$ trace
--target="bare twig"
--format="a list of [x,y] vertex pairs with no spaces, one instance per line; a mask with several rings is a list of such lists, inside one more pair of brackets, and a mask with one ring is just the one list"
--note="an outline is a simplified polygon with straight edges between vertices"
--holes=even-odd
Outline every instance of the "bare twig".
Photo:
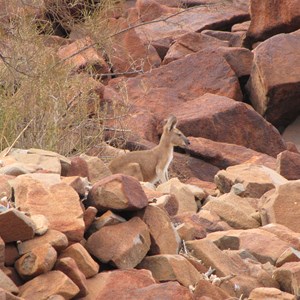
[[[187,8],[177,12],[165,17],[137,24],[132,25],[113,34],[106,37],[105,36],[105,40],[112,38],[118,35],[126,32],[136,28],[150,24],[162,22],[165,22],[170,19],[178,15],[186,12],[192,10],[196,9],[200,7],[210,6],[214,6],[219,4],[225,1],[219,1],[221,2],[213,3],[207,3]],[[99,42],[95,42],[91,44],[84,47],[80,49],[76,52],[65,58],[56,63],[53,67],[55,67],[57,64],[62,63],[71,58],[79,54],[92,47],[99,45]]]
[[15,144],[19,139],[22,135],[27,129],[33,120],[34,119],[31,119],[19,134],[13,142],[9,148],[7,148],[7,150],[2,154],[2,158],[4,158],[11,150]]

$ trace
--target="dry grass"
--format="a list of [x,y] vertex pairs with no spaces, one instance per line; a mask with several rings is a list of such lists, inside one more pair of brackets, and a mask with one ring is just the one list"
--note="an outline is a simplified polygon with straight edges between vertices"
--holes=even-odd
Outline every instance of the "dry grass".
[[[70,65],[65,63],[60,63],[56,55],[57,48],[45,46],[45,38],[52,33],[53,28],[45,21],[39,22],[34,18],[15,17],[4,30],[0,31],[0,84],[0,146],[1,150],[12,145],[16,141],[15,147],[24,148],[36,147],[55,151],[65,155],[86,151],[90,147],[104,140],[105,129],[112,126],[114,118],[119,121],[117,116],[126,114],[126,105],[110,105],[108,110],[108,105],[100,105],[100,99],[95,90],[95,82],[89,76],[93,75],[91,70],[75,73]],[[115,0],[100,1],[104,6],[100,6],[92,1],[86,1],[91,6],[80,8],[80,15],[64,15],[63,20],[65,28],[71,28],[81,23],[92,32],[98,32],[101,26],[103,35],[107,34],[109,29],[105,27],[105,17],[115,4]],[[57,10],[52,14],[58,17],[55,23],[63,21]],[[16,140],[20,132],[27,127],[23,134]],[[103,22],[98,22],[102,15]]]

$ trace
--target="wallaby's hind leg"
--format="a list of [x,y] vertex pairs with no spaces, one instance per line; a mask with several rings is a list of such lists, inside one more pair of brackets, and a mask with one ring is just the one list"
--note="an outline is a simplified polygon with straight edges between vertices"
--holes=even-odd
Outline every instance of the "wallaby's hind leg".
[[[130,163],[126,165],[126,171],[124,171],[124,174],[135,177],[137,179],[140,181],[144,181],[144,180],[141,168],[139,164],[137,163]],[[122,171],[121,173],[123,173]]]

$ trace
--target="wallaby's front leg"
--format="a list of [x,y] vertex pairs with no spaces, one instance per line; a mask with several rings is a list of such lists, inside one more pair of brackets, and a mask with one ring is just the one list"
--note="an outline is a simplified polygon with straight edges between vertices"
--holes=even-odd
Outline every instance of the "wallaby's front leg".
[[160,182],[163,183],[168,181],[169,180],[168,175],[168,171],[166,170],[167,171],[160,169],[162,168],[157,167],[156,170],[157,177]]

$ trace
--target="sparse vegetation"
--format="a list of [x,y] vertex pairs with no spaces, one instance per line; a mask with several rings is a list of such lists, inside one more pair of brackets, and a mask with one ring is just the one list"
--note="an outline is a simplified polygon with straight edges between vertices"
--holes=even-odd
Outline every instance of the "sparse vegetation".
[[[70,64],[60,61],[56,54],[59,45],[48,44],[52,34],[57,32],[58,28],[68,34],[80,22],[82,26],[93,38],[97,39],[97,45],[101,45],[102,38],[108,34],[107,17],[119,1],[114,0],[96,1],[84,1],[85,5],[81,5],[78,1],[58,1],[48,8],[47,13],[43,19],[15,16],[1,28],[0,33],[0,133],[0,146],[1,150],[12,145],[16,140],[15,147],[26,148],[36,147],[56,151],[66,155],[76,152],[83,152],[93,145],[103,141],[106,128],[113,126],[112,122],[117,115],[123,115],[126,109],[125,105],[103,104],[99,95],[101,83],[93,79],[94,71],[89,65],[86,69],[75,72]],[[23,129],[23,134],[19,136]]]

